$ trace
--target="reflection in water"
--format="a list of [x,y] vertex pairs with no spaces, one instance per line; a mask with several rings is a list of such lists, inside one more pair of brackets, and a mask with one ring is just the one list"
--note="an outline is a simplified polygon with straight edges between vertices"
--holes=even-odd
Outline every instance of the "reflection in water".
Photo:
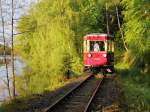
[[[5,99],[3,98],[7,98],[8,97],[8,93],[6,83],[6,72],[5,65],[0,65],[0,102],[1,102]],[[15,60],[15,73],[16,75],[20,75],[21,74],[23,69],[25,66],[25,65],[22,61],[20,57],[16,57]],[[10,81],[10,88],[11,86],[11,82],[12,84],[11,79],[11,74],[12,72],[11,63],[10,63],[8,68],[8,72]]]

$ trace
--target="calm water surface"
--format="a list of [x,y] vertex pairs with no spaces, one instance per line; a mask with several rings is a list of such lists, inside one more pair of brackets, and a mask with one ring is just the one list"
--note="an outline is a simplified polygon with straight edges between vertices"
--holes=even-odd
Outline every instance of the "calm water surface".
[[[7,88],[5,83],[6,79],[6,71],[5,66],[1,64],[0,67],[0,103],[4,101],[4,99],[8,97],[8,93]],[[25,65],[22,61],[20,57],[16,57],[15,60],[15,74],[17,75],[21,75],[24,67],[25,67]],[[8,68],[8,71],[10,82],[10,87],[12,82],[11,81],[12,81],[11,78],[12,69],[11,66],[11,61]],[[1,56],[0,58],[2,58]]]

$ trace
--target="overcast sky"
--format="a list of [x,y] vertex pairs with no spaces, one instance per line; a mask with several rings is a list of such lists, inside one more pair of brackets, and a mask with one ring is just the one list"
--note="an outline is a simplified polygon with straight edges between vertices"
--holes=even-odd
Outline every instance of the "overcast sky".
[[[27,14],[29,10],[32,6],[33,5],[39,1],[40,0],[14,0],[14,5],[15,9],[14,14],[14,18],[18,20],[16,21],[13,22],[15,23],[14,25],[16,28],[17,23],[19,18],[23,15]],[[11,42],[10,43],[11,37],[11,7],[10,7],[12,0],[1,0],[2,2],[2,6],[3,14],[2,12],[5,22],[5,30],[6,34],[5,35],[7,42],[8,43],[10,44]],[[3,41],[2,34],[1,31],[2,33],[2,28],[1,17],[0,19],[0,45]],[[17,33],[15,29],[14,33]]]

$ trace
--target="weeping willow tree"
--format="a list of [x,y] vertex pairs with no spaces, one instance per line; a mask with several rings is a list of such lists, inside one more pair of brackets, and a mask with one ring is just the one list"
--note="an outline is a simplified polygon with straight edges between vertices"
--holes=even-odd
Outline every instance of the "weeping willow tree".
[[18,91],[23,93],[27,92],[28,93],[40,93],[46,90],[52,89],[64,82],[65,77],[68,72],[74,76],[80,74],[82,70],[82,39],[84,34],[95,32],[103,32],[103,27],[99,25],[102,21],[101,9],[98,6],[98,2],[94,0],[85,0],[81,1],[77,0],[71,1],[73,0],[43,0],[31,9],[30,13],[22,18],[18,25],[18,30],[21,34],[17,37],[16,44],[15,43],[17,52],[21,54],[27,64],[26,70],[24,75],[18,78],[21,79],[17,81],[19,90]]
[[138,0],[123,0],[122,3],[123,4],[125,8],[124,15],[124,24],[125,40],[130,50],[126,55],[126,59],[129,64],[131,65],[135,65],[139,67],[143,70],[146,70],[148,73],[148,67],[150,64],[149,57],[148,55],[150,51],[150,6],[149,8],[150,2],[147,0],[142,0],[144,1]]

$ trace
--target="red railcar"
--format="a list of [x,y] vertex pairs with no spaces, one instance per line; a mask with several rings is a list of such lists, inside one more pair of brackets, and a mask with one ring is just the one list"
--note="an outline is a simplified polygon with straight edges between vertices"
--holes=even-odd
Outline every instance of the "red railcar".
[[97,33],[93,33],[95,34],[89,34],[85,36],[84,37],[84,70],[92,69],[100,71],[113,72],[114,70],[114,38],[112,36],[105,34]]

